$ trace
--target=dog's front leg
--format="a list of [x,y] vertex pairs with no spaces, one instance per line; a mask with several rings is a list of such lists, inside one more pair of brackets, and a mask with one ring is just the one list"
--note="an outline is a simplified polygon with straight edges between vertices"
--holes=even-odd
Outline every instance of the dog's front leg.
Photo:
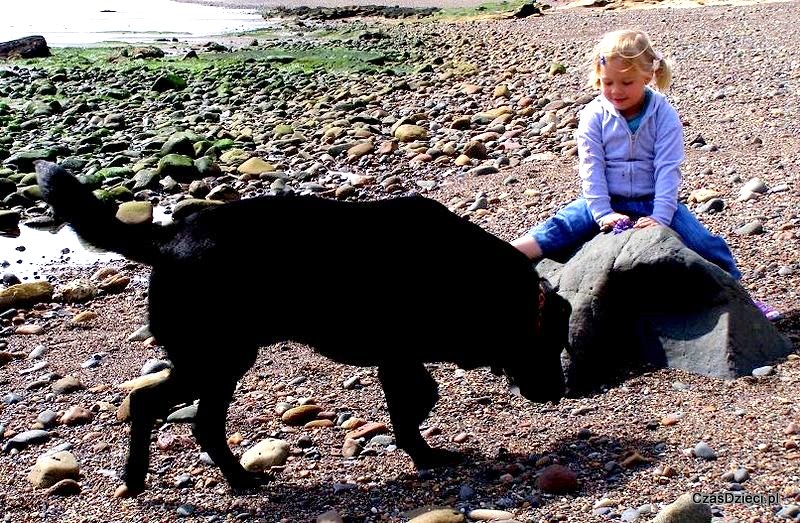
[[428,416],[438,399],[438,388],[437,384],[422,363],[392,362],[392,364],[379,367],[379,376],[385,395],[398,446],[407,452],[418,469],[430,468],[452,464],[459,461],[461,457],[457,452],[431,448],[420,433],[419,426]]
[[119,487],[115,493],[116,497],[125,497],[134,496],[144,491],[145,479],[149,462],[151,433],[156,419],[165,419],[171,407],[182,401],[179,395],[180,388],[174,370],[164,381],[133,390],[130,395],[130,415],[131,429],[128,455],[123,479],[125,484]]

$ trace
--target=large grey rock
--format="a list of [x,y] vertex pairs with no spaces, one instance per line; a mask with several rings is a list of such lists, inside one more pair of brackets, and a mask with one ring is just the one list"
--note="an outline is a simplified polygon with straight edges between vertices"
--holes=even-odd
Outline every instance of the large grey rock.
[[563,264],[547,259],[540,261],[536,268],[571,305],[568,386],[572,395],[586,393],[622,377],[625,372],[648,365],[676,368],[714,377],[733,378],[750,374],[753,369],[782,358],[792,351],[792,345],[754,305],[746,290],[724,271],[685,246],[674,232],[665,227],[653,227],[641,230],[630,230],[617,234],[601,234],[587,243]]

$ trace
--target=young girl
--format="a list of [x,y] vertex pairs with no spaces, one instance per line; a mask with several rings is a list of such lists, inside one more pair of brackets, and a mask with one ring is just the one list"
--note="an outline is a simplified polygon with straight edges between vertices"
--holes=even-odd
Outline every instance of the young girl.
[[[621,30],[605,34],[592,53],[589,85],[600,90],[600,95],[581,111],[577,134],[579,166],[583,196],[511,243],[531,259],[571,251],[603,230],[632,227],[639,229],[659,225],[669,226],[681,237],[685,245],[739,280],[741,274],[725,241],[707,230],[677,198],[681,178],[680,165],[684,159],[682,125],[676,111],[661,92],[670,86],[672,75],[671,64],[654,50],[648,36],[643,31]],[[754,304],[772,321],[779,319],[780,313],[768,305],[754,299]]]
[[531,259],[568,251],[586,242],[602,230],[632,227],[640,229],[657,225],[668,226],[678,233],[686,245],[706,259],[718,265],[737,280],[742,276],[723,238],[711,234],[677,198],[681,178],[680,165],[684,159],[682,125],[676,111],[661,92],[670,85],[672,77],[671,64],[654,50],[648,36],[643,31],[621,30],[605,34],[593,50],[588,84],[600,90],[600,94],[581,111],[577,134],[580,179],[582,183],[582,196],[511,243]]

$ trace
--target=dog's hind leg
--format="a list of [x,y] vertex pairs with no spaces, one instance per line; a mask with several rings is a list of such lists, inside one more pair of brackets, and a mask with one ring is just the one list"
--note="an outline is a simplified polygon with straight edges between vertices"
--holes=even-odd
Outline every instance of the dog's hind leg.
[[192,397],[183,397],[190,393],[186,388],[180,385],[180,381],[174,371],[163,381],[134,390],[130,393],[130,421],[131,425],[129,449],[124,476],[125,485],[118,490],[116,495],[121,497],[134,496],[144,490],[144,484],[149,462],[151,433],[156,419],[165,419],[171,408],[176,404],[192,400]]
[[380,366],[378,373],[385,395],[398,446],[407,452],[417,468],[422,469],[452,464],[461,460],[460,454],[442,449],[431,448],[420,434],[419,426],[428,416],[438,399],[438,385],[422,363],[407,363],[394,362],[390,365]]

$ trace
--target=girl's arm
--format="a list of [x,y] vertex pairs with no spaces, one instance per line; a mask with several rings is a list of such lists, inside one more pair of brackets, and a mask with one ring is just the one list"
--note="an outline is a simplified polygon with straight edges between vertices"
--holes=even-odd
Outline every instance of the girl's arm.
[[578,147],[579,165],[579,173],[581,180],[583,196],[595,221],[599,223],[603,217],[612,213],[605,171],[605,156],[602,141],[602,114],[597,112],[590,112],[586,110],[594,104],[590,104],[580,117],[576,138]]
[[657,127],[656,136],[654,165],[655,187],[654,209],[651,218],[663,225],[669,226],[677,207],[679,186],[681,181],[680,166],[684,158],[684,154],[682,124],[675,110],[670,107],[666,121]]

